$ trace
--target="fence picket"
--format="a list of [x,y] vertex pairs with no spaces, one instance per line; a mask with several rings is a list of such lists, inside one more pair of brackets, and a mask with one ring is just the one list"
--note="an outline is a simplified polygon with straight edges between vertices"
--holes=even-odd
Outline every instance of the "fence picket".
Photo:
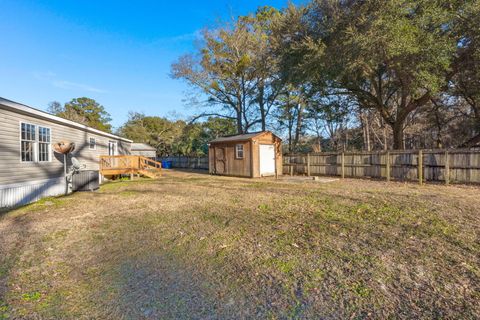
[[193,169],[208,170],[208,157],[192,157],[180,156],[176,156],[174,157],[158,157],[157,160],[158,162],[167,161],[171,161],[172,163],[172,167],[174,168],[189,169]]
[[401,181],[437,182],[450,183],[480,183],[480,150],[449,149],[445,150],[406,150],[372,151],[368,152],[364,151],[353,152],[294,154],[284,154],[284,174],[320,176],[361,177]]
[[[287,154],[283,156],[283,173],[289,175],[324,176],[341,176],[350,177],[383,179],[397,181],[418,181],[421,174],[421,182],[463,183],[480,183],[480,150],[470,150],[450,149],[448,150],[425,150],[421,152],[414,150],[394,150],[377,152],[371,151],[345,152],[333,153]],[[173,168],[196,169],[208,170],[208,157],[179,157],[159,157],[157,161],[167,160],[172,162]],[[420,166],[420,162],[424,163]]]

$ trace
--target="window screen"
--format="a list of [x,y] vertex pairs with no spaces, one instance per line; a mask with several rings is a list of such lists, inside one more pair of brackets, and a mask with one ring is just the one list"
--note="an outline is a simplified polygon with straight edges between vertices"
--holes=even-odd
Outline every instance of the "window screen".
[[38,131],[39,151],[39,161],[42,162],[46,162],[50,161],[50,147],[51,139],[50,130],[49,128],[39,127]]
[[91,150],[95,150],[96,148],[96,139],[94,138],[89,138],[89,149]]
[[36,131],[36,126],[31,124],[21,123],[21,161],[26,162],[35,162],[35,153]]
[[236,152],[235,154],[237,159],[243,159],[244,157],[244,148],[243,144],[237,144],[236,147]]

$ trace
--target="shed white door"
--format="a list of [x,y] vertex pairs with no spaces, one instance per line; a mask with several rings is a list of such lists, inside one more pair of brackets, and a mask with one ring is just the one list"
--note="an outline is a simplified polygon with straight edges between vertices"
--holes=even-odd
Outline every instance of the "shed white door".
[[274,145],[260,145],[260,175],[263,176],[270,176],[275,175],[275,149]]

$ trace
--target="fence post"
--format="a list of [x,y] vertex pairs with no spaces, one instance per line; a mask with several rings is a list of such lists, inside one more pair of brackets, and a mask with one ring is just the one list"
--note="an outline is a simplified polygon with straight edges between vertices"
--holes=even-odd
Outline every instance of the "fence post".
[[423,185],[423,152],[424,151],[420,150],[418,152],[418,174],[419,184],[422,185]]
[[449,157],[449,153],[447,149],[445,152],[445,170],[444,174],[445,178],[445,184],[448,185],[449,185],[450,181],[450,168]]
[[311,176],[310,167],[310,153],[307,153],[307,176],[309,177]]
[[387,182],[390,182],[391,178],[390,174],[391,176],[390,170],[391,172],[390,163],[390,153],[388,150],[386,153],[386,176]]
[[342,152],[341,155],[341,176],[343,180],[345,177],[345,152]]

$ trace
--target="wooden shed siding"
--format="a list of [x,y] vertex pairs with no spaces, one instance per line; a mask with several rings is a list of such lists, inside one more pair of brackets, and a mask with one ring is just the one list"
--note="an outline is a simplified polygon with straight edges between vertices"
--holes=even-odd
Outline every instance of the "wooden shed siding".
[[[260,144],[271,144],[275,145],[276,155],[276,167],[277,175],[282,175],[282,165],[281,140],[268,131],[247,141],[239,141],[217,142],[211,143],[209,150],[209,172],[212,174],[220,174],[219,172],[215,172],[216,165],[215,150],[219,148],[224,148],[226,152],[225,156],[227,160],[226,172],[222,174],[225,175],[243,177],[260,177],[259,154],[259,148]],[[244,159],[235,159],[235,145],[242,144],[244,145]]]
[[[0,117],[1,121],[0,132],[0,185],[18,183],[36,180],[49,179],[56,178],[63,175],[63,156],[56,154],[52,151],[52,158],[50,162],[38,163],[22,163],[20,157],[20,123],[24,122],[51,128],[51,140],[52,144],[63,140],[74,142],[76,146],[73,156],[78,158],[81,163],[86,165],[86,169],[98,170],[99,155],[108,154],[108,141],[117,141],[118,154],[130,154],[130,143],[77,128],[71,127],[67,125],[39,118],[29,115],[21,114],[0,105]],[[95,138],[97,143],[96,150],[89,150],[89,137]]]
[[[250,144],[247,140],[242,142],[218,143],[210,146],[209,158],[210,164],[210,173],[215,173],[219,174],[218,172],[214,172],[215,168],[215,149],[221,148],[225,149],[226,166],[225,175],[229,175],[243,177],[251,177],[250,158]],[[243,159],[235,159],[235,146],[238,144],[242,144],[244,147],[244,155]]]

